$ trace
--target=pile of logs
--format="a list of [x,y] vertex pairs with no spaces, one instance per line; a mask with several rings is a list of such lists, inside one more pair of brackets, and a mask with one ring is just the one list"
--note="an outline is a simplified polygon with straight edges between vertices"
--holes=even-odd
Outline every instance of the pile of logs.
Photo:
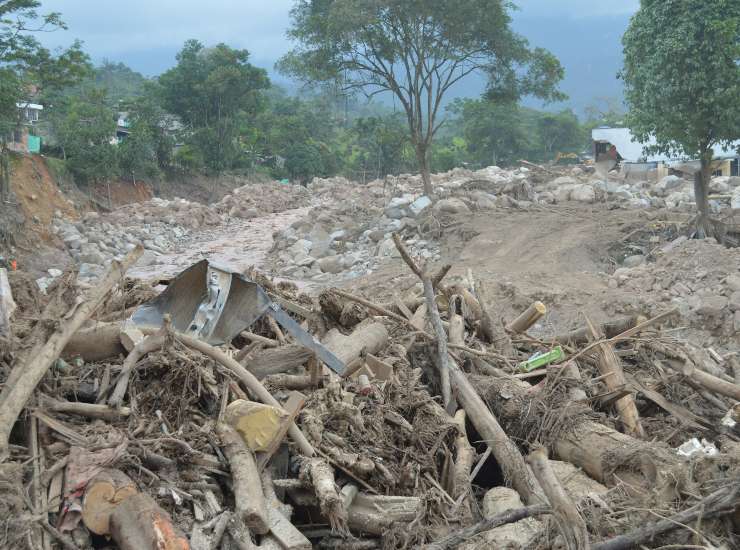
[[[514,319],[503,319],[487,287],[470,273],[454,284],[446,282],[450,265],[434,272],[411,256],[398,236],[394,238],[400,255],[418,279],[418,290],[385,305],[335,288],[323,292],[311,307],[283,287],[269,285],[268,291],[348,367],[339,377],[267,318],[220,348],[174,331],[167,321],[156,331],[139,330],[105,307],[111,303],[137,305],[111,299],[127,268],[142,254],[134,250],[62,316],[50,320],[44,313],[26,337],[14,340],[11,286],[0,279],[0,328],[10,349],[0,353],[0,509],[9,518],[0,538],[0,548],[230,549],[391,548],[552,548],[612,550],[626,548],[740,548],[740,366],[737,360],[666,337],[660,328],[679,314],[673,310],[652,319],[635,317],[599,325],[584,317],[583,326],[542,341],[527,333],[546,313],[546,305],[536,302]],[[535,354],[552,351],[561,345],[566,360],[529,371],[521,366]],[[695,451],[676,451],[679,444],[695,439]]]

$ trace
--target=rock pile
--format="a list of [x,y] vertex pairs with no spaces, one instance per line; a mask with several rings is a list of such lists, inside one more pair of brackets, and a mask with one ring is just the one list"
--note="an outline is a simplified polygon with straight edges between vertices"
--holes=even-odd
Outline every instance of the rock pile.
[[691,327],[717,337],[735,339],[740,331],[740,249],[728,249],[711,239],[700,241],[680,237],[664,247],[654,263],[646,263],[632,268],[626,267],[619,268],[610,276],[609,285],[613,288],[624,288],[630,291],[628,298],[616,299],[610,306],[614,312],[631,313],[664,311],[671,307],[677,307]]

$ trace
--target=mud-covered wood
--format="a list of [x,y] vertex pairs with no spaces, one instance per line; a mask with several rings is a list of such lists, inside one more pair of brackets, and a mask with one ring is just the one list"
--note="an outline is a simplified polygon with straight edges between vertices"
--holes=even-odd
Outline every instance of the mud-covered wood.
[[230,426],[220,422],[217,427],[217,431],[222,443],[223,452],[228,460],[232,476],[233,490],[235,497],[235,512],[250,530],[258,534],[266,534],[269,530],[269,518],[259,473],[254,456],[237,432]]
[[[621,363],[614,350],[612,344],[604,342],[597,345],[597,367],[604,378],[604,382],[608,390],[613,392],[625,387],[627,382]],[[643,429],[633,395],[629,394],[620,398],[615,402],[614,407],[622,422],[626,433],[641,439],[645,437],[645,433]],[[598,341],[605,337],[587,317],[587,323],[594,339]]]
[[579,513],[575,504],[560,483],[549,463],[546,450],[541,447],[531,452],[527,457],[527,461],[545,494],[552,508],[556,522],[565,540],[567,550],[590,550],[590,541],[588,532],[585,522]]
[[292,371],[306,364],[310,358],[314,356],[314,352],[303,346],[296,344],[291,344],[284,346],[271,349],[267,349],[256,353],[244,362],[246,368],[260,379],[270,375]]
[[121,503],[112,513],[110,519],[111,536],[121,550],[190,550],[190,545],[185,535],[175,526],[170,517],[152,498],[145,494],[139,493]]
[[118,506],[125,500],[137,494],[138,490],[134,482],[121,471],[114,469],[104,469],[87,484],[83,500],[82,517],[85,526],[92,532],[99,535],[107,535],[111,533],[110,521],[111,515]]

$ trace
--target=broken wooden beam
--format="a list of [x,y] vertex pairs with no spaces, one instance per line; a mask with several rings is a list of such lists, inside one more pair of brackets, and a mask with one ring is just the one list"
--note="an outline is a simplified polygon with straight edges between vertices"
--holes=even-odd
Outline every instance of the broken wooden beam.
[[576,505],[563,488],[549,463],[546,450],[540,446],[528,455],[527,461],[545,494],[553,510],[553,515],[562,535],[569,550],[589,550],[590,546],[589,536],[585,521],[578,511]]
[[[612,344],[605,342],[600,342],[597,347],[598,354],[597,365],[599,371],[604,377],[604,383],[609,391],[615,391],[626,386],[627,381],[619,359],[615,353]],[[642,439],[646,436],[641,423],[633,395],[631,393],[618,399],[615,403],[615,408],[618,414],[627,434]],[[604,339],[604,334],[599,331],[587,316],[586,320],[595,342]]]
[[112,513],[110,519],[111,536],[121,550],[190,550],[190,545],[187,539],[174,524],[168,514],[150,497],[142,492],[123,501]]
[[525,332],[535,324],[540,319],[546,314],[547,310],[546,306],[541,301],[537,301],[532,304],[514,320],[509,323],[506,327],[508,331],[514,334],[520,334]]
[[223,445],[222,449],[230,465],[233,483],[233,490],[235,497],[235,512],[250,530],[258,534],[266,534],[269,530],[269,519],[261,481],[254,456],[241,437],[232,427],[221,422],[217,427],[217,431]]

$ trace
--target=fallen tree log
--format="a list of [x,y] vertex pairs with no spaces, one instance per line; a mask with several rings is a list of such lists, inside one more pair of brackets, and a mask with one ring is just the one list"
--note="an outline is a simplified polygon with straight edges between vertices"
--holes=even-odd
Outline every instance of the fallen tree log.
[[466,518],[472,518],[472,509],[470,501],[473,495],[471,485],[471,471],[476,455],[475,450],[470,443],[467,434],[465,426],[466,415],[464,410],[460,410],[455,414],[454,421],[458,428],[458,434],[455,440],[456,455],[454,464],[453,475],[453,490],[451,496],[456,500],[462,498],[462,505]]
[[45,410],[49,411],[75,415],[96,419],[100,419],[108,421],[115,421],[130,416],[131,411],[128,407],[113,408],[106,405],[64,401],[59,401],[48,398],[42,400],[42,405]]
[[422,501],[417,497],[371,495],[364,493],[357,493],[347,510],[347,522],[350,529],[356,533],[364,533],[376,535],[381,535],[391,528],[394,523],[410,523],[417,517]]
[[458,399],[471,422],[486,443],[492,450],[494,456],[502,469],[506,479],[511,481],[512,486],[519,494],[524,502],[529,504],[540,503],[542,499],[539,495],[536,484],[532,480],[523,457],[518,449],[501,426],[497,419],[478,393],[468,377],[455,365],[450,372],[452,385],[458,392]]
[[506,357],[515,357],[515,351],[511,339],[504,326],[500,316],[498,316],[492,308],[487,287],[482,280],[478,286],[478,297],[481,307],[481,318],[480,331],[485,340],[493,345],[496,350]]
[[301,470],[301,478],[305,479],[310,481],[318,500],[322,515],[328,520],[333,530],[340,532],[345,532],[347,527],[347,511],[344,507],[342,498],[337,492],[333,468],[322,458],[311,458],[304,461]]
[[93,533],[100,535],[109,535],[111,531],[110,521],[113,511],[125,500],[138,493],[135,483],[127,476],[118,470],[112,469],[104,469],[88,482],[85,491],[82,508],[82,519],[88,529]]
[[245,367],[257,377],[261,379],[267,376],[291,371],[305,365],[314,354],[312,350],[298,344],[291,344],[285,346],[261,351],[248,358],[245,362]]
[[10,433],[18,417],[37,386],[56,359],[58,358],[72,336],[102,303],[108,293],[122,278],[128,268],[134,264],[143,253],[143,248],[138,246],[120,262],[114,261],[108,272],[88,294],[82,302],[75,306],[62,326],[44,342],[38,343],[22,362],[14,367],[19,373],[15,379],[14,384],[5,386],[0,396],[0,459],[7,456]]
[[376,354],[386,347],[389,336],[388,331],[382,323],[376,322],[370,322],[359,326],[349,335],[344,335],[335,329],[329,331],[323,342],[324,346],[332,352],[346,365],[352,363],[355,359],[359,358],[363,350],[367,353]]
[[547,457],[547,452],[540,446],[529,454],[527,461],[545,494],[553,510],[553,514],[560,531],[566,543],[566,548],[570,550],[589,550],[590,544],[588,531],[584,520],[579,513],[575,504],[563,488],[551,467]]
[[190,550],[190,545],[187,538],[177,529],[169,516],[152,498],[145,494],[140,493],[123,501],[112,513],[110,519],[111,536],[121,550]]
[[[609,391],[615,391],[626,386],[627,381],[619,359],[614,351],[613,345],[607,342],[598,343],[597,349],[598,353],[597,364],[600,373],[605,377],[604,382]],[[621,420],[627,434],[641,439],[645,437],[645,433],[640,421],[639,414],[632,394],[631,393],[620,398],[615,402],[614,407]],[[587,317],[586,320],[593,337],[597,341],[602,340],[604,337]]]
[[[654,488],[670,501],[681,487],[685,486],[688,474],[685,462],[671,449],[664,445],[636,439],[597,422],[591,419],[591,409],[569,401],[566,411],[559,411],[560,417],[569,419],[559,427],[556,438],[547,442],[557,458],[580,467],[592,478],[609,486],[623,480],[637,487]],[[550,412],[550,406],[544,403],[530,385],[514,378],[494,367],[487,365],[487,376],[474,375],[470,377],[471,383],[485,396],[496,414],[508,428],[524,437],[530,431],[539,431],[542,420],[541,415]]]
[[[597,326],[597,330],[602,333],[608,338],[613,338],[636,326],[647,318],[639,316],[633,316],[610,322],[604,323]],[[556,343],[577,345],[586,344],[591,340],[592,334],[591,330],[589,326],[584,326],[566,333],[557,335],[552,338]]]
[[260,476],[254,456],[241,437],[232,427],[221,422],[217,427],[217,431],[223,445],[222,449],[229,463],[231,471],[235,498],[235,511],[238,516],[250,530],[258,534],[266,534],[270,528],[270,522]]
[[97,362],[115,358],[127,354],[120,338],[121,323],[114,322],[110,323],[97,323],[89,328],[84,328],[76,332],[70,339],[63,350],[62,357],[69,359],[79,357],[88,362]]

